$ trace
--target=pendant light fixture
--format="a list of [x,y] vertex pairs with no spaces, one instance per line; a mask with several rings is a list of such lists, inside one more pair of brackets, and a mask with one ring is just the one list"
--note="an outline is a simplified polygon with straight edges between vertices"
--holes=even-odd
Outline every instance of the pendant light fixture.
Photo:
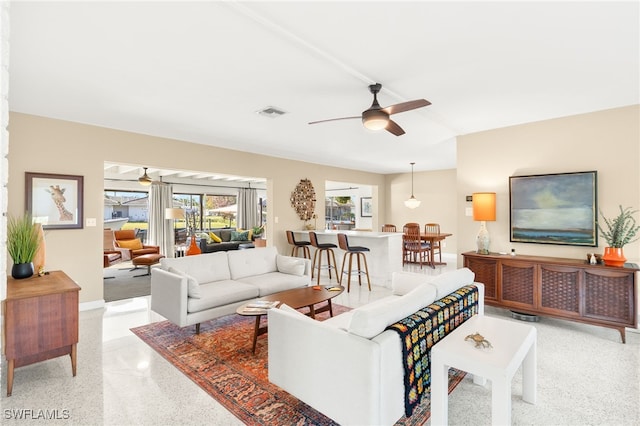
[[404,201],[405,206],[411,209],[415,209],[419,206],[421,202],[415,198],[414,194],[413,193],[414,173],[413,171],[415,162],[411,162],[411,186],[412,184],[411,194],[410,198]]
[[144,173],[143,175],[139,177],[138,181],[141,185],[146,186],[150,186],[152,183],[152,178],[148,176],[147,171],[147,167],[143,167],[144,171]]

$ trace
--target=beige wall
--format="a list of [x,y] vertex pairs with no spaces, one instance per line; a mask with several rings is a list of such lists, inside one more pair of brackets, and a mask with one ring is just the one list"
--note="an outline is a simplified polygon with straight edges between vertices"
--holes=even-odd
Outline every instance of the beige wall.
[[[515,126],[458,137],[457,174],[457,192],[458,248],[460,252],[475,250],[475,237],[480,225],[466,216],[464,210],[472,204],[464,202],[464,196],[476,192],[489,191],[497,193],[497,221],[487,223],[491,239],[491,251],[508,251],[515,247],[516,253],[574,258],[581,258],[594,251],[602,253],[607,241],[599,237],[599,248],[538,244],[509,243],[509,176],[597,170],[598,174],[598,185],[597,192],[599,208],[609,217],[617,213],[618,205],[640,209],[640,105],[626,107]],[[640,258],[640,241],[624,247],[625,256],[631,261],[637,262]]]
[[[84,218],[97,218],[100,225],[103,213],[103,162],[107,161],[164,168],[263,177],[267,178],[267,197],[269,201],[267,234],[270,244],[275,244],[281,253],[287,252],[285,229],[302,229],[304,223],[298,219],[289,202],[290,194],[301,178],[309,178],[314,184],[318,200],[324,200],[324,180],[342,181],[383,187],[385,176],[318,165],[263,156],[171,140],[11,112],[10,122],[8,212],[15,216],[24,213],[25,200],[24,173],[28,171],[48,173],[80,175],[84,176]],[[103,300],[103,290],[101,250],[103,234],[101,227],[86,227],[76,230],[50,230],[46,232],[48,270],[64,269],[82,288],[80,302],[99,301]],[[320,218],[318,226],[324,226],[324,203],[317,203],[316,212]],[[376,202],[385,205],[384,194],[380,197],[375,192]]]
[[[97,218],[99,224],[103,213],[103,161],[163,168],[214,172],[267,178],[267,196],[269,201],[268,238],[282,253],[289,251],[283,230],[303,228],[289,202],[290,193],[301,178],[309,178],[315,185],[318,200],[324,200],[324,181],[331,180],[374,186],[373,205],[378,212],[371,226],[377,230],[384,222],[394,223],[400,227],[407,222],[440,222],[443,231],[453,233],[443,251],[454,254],[475,249],[475,237],[480,226],[465,214],[466,196],[479,191],[495,191],[498,195],[497,221],[488,223],[492,251],[506,251],[513,247],[520,253],[567,257],[581,257],[594,248],[534,244],[510,243],[508,178],[512,175],[598,170],[598,205],[609,215],[614,215],[618,204],[640,209],[640,105],[499,129],[458,137],[458,169],[414,173],[414,195],[422,202],[420,208],[408,210],[402,202],[411,195],[411,173],[380,175],[269,157],[16,113],[10,114],[8,213],[15,215],[24,212],[24,171],[84,175],[85,218]],[[72,230],[47,231],[47,269],[65,269],[82,287],[81,302],[102,301],[101,226]],[[637,262],[640,258],[640,242],[625,246],[626,257]],[[316,208],[320,227],[324,226],[322,204]],[[598,252],[603,252],[604,242],[601,238]]]
[[[457,253],[458,239],[456,209],[457,209],[456,174],[456,169],[414,173],[414,196],[422,202],[419,207],[413,210],[406,207],[403,202],[411,196],[411,173],[387,175],[385,185],[385,197],[388,201],[384,211],[384,216],[390,219],[400,232],[404,224],[410,222],[416,222],[422,225],[429,222],[441,224],[441,232],[454,234],[444,241],[445,246],[442,251],[448,253]],[[417,164],[420,159],[415,159]]]

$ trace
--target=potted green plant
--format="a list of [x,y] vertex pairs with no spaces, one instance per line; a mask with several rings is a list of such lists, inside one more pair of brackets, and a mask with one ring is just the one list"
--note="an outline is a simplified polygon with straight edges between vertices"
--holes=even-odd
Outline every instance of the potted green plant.
[[623,253],[623,249],[624,245],[638,240],[637,234],[640,229],[640,225],[638,225],[633,215],[639,211],[633,210],[629,207],[623,208],[620,204],[619,208],[620,212],[616,217],[610,219],[604,216],[600,210],[604,224],[602,226],[599,221],[597,225],[600,234],[607,240],[608,247],[605,247],[605,252],[603,256],[604,263],[609,266],[623,266],[626,259]]
[[252,228],[252,234],[254,238],[261,238],[262,235],[264,230],[264,225],[260,226],[257,226]]
[[12,273],[12,277],[16,279],[28,278],[32,276],[34,272],[33,260],[39,245],[39,236],[38,231],[29,214],[26,214],[21,217],[9,217],[7,224],[7,250],[13,261]]

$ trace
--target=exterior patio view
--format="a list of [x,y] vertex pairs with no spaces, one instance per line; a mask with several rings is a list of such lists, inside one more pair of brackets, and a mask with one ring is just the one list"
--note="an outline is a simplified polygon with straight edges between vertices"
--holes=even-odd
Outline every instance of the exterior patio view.
[[[190,194],[175,193],[173,197],[173,207],[184,209],[184,219],[173,219],[173,225],[175,232],[175,242],[179,244],[185,242],[189,232],[207,231],[224,228],[236,228],[237,197],[230,195]],[[146,236],[149,225],[149,198],[147,192],[137,191],[124,191],[104,190],[104,227],[112,229],[131,229],[136,230],[136,236],[146,243]],[[261,213],[263,224],[266,218],[267,201],[261,198],[257,207]]]

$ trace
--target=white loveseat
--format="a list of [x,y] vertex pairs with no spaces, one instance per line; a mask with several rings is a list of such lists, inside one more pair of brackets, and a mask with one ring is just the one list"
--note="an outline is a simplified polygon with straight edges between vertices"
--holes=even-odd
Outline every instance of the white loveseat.
[[277,292],[310,285],[311,279],[311,265],[308,259],[280,255],[275,247],[262,248],[233,251],[223,251],[205,254],[175,258],[164,258],[160,260],[161,267],[152,269],[151,280],[151,309],[181,327],[196,324],[197,333],[201,322],[234,313],[239,306],[248,301]]
[[393,274],[392,282],[394,294],[379,300],[321,322],[312,319],[286,306],[268,311],[268,361],[270,381],[342,425],[392,425],[404,415],[404,389],[401,340],[395,331],[383,331],[386,327],[466,285],[475,284],[478,288],[478,314],[484,314],[484,284],[474,283],[475,273],[465,268],[432,277],[416,273],[399,272]]

